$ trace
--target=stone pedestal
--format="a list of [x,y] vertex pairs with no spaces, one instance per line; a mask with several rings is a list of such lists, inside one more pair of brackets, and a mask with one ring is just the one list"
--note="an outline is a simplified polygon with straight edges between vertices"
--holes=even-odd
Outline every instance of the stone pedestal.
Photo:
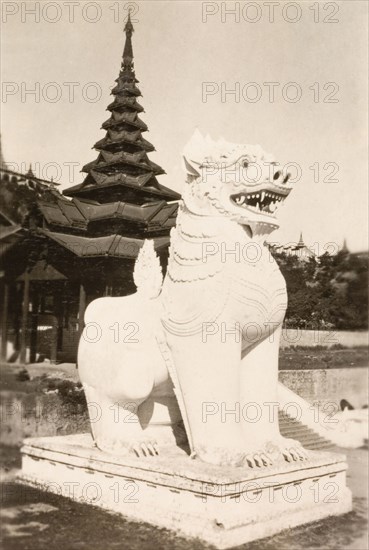
[[22,449],[23,463],[20,481],[24,483],[121,514],[127,518],[171,529],[186,537],[196,537],[221,549],[229,548],[278,533],[283,530],[330,516],[343,514],[351,510],[351,492],[346,486],[346,473],[347,465],[344,456],[325,452],[309,452],[309,461],[285,463],[269,468],[228,468],[215,466],[192,460],[177,447],[161,448],[161,457],[136,458],[132,456],[119,458],[101,451],[94,447],[90,434],[79,435],[27,439]]

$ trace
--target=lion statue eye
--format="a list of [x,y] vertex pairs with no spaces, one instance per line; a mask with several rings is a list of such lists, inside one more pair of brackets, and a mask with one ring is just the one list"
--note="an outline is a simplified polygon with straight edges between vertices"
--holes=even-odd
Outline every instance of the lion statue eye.
[[242,163],[242,166],[245,168],[247,168],[249,164],[250,163],[246,160],[245,159]]

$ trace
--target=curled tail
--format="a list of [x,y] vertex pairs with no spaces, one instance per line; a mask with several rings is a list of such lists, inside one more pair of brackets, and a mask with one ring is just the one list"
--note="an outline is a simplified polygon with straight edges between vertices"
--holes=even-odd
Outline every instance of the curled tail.
[[142,293],[149,298],[155,298],[160,294],[163,281],[163,276],[162,269],[159,258],[154,248],[154,241],[146,239],[141,249],[140,250],[134,266],[133,277],[138,293]]

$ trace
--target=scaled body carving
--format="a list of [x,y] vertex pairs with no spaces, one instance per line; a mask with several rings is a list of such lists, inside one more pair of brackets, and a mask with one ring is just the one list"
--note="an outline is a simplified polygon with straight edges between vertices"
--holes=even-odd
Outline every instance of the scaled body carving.
[[[162,286],[159,266],[154,267],[155,253],[151,244],[146,244],[137,261],[135,276],[137,293],[129,297],[97,299],[86,310],[85,323],[99,323],[102,335],[98,343],[90,343],[82,337],[79,349],[78,365],[88,401],[101,404],[102,417],[91,424],[97,447],[119,453],[133,451],[140,455],[158,454],[158,447],[150,432],[150,413],[161,407],[168,408],[174,425],[182,415],[192,455],[210,463],[240,466],[265,467],[277,461],[303,460],[307,456],[298,442],[284,439],[279,433],[277,395],[279,337],[287,303],[285,282],[264,241],[267,235],[278,227],[274,211],[290,193],[289,178],[259,146],[237,145],[202,137],[197,131],[186,148],[184,160],[187,173],[187,182],[175,227],[172,231],[168,269]],[[122,327],[130,323],[139,328],[134,342],[122,339],[113,344],[111,327],[116,321]],[[120,422],[114,422],[112,410],[115,406],[120,414]],[[181,415],[172,394],[172,383],[177,399]]]

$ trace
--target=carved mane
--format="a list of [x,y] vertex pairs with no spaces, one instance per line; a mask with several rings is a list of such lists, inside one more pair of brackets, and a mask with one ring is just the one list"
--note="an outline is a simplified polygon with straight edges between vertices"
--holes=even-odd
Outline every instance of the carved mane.
[[151,299],[155,298],[160,294],[163,281],[162,267],[161,267],[159,258],[154,248],[153,240],[146,239],[141,249],[140,250],[134,266],[133,277],[138,293],[145,294],[145,296]]

